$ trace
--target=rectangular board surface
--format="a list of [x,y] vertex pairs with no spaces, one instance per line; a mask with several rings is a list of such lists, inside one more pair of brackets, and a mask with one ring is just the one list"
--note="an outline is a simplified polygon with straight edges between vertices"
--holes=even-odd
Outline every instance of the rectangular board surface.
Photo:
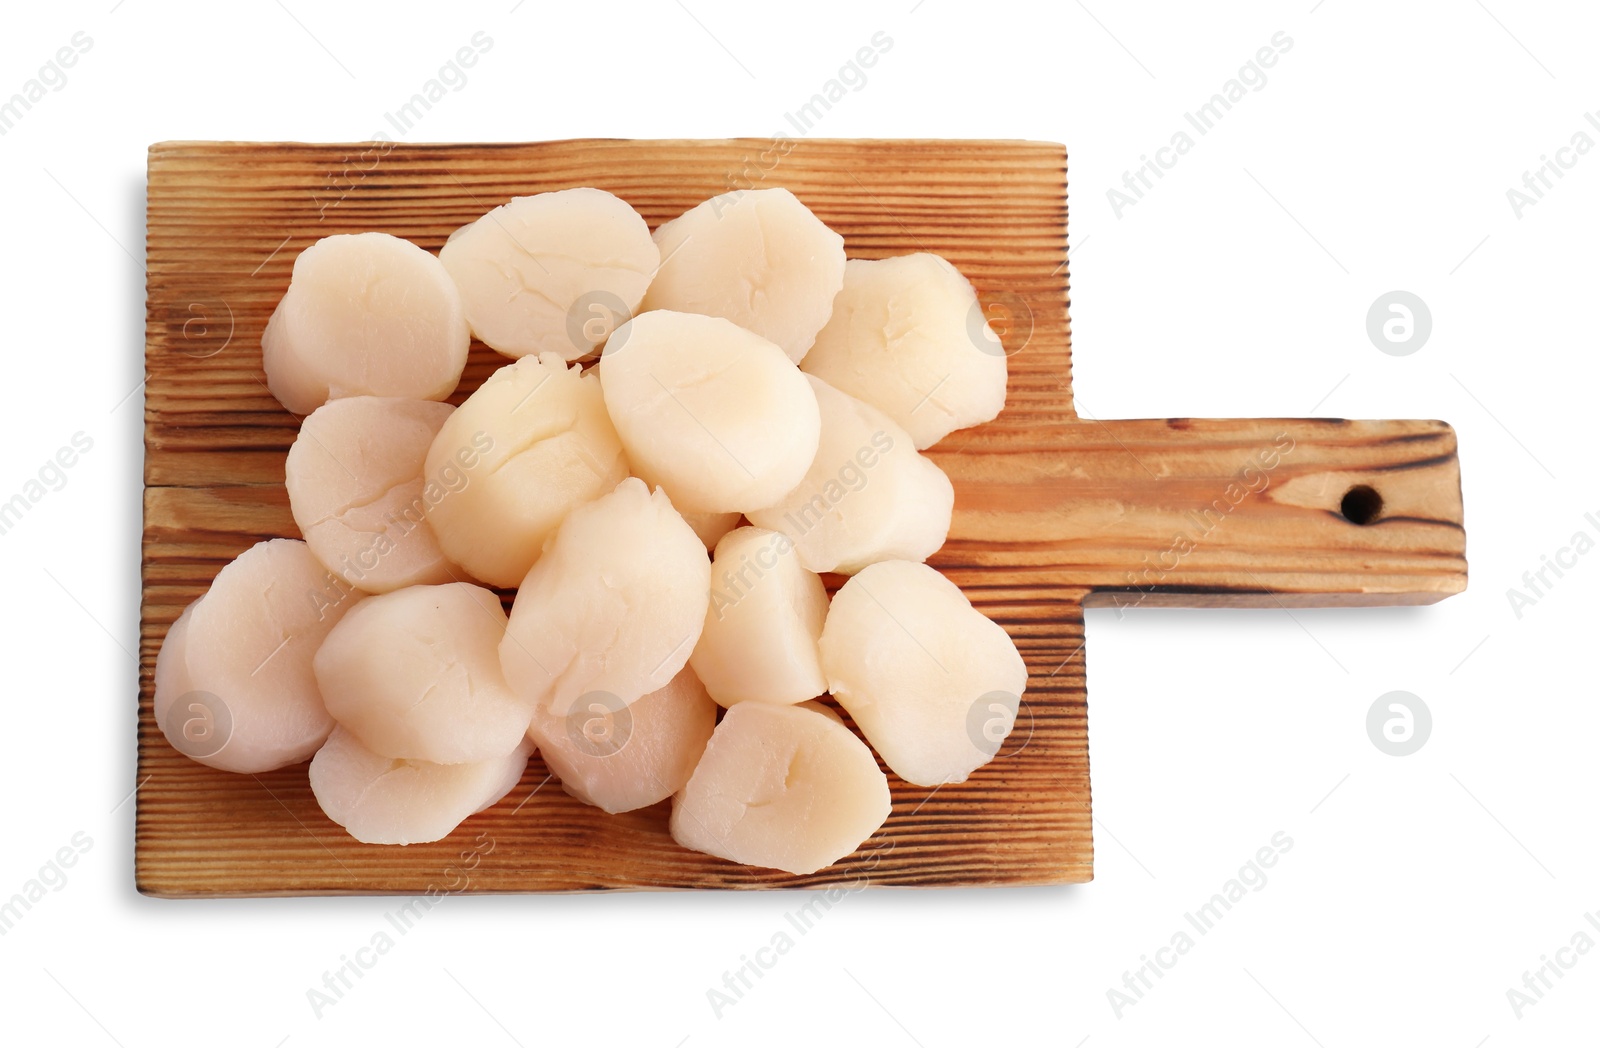
[[[1093,869],[1081,605],[1089,590],[1038,566],[1025,502],[995,510],[975,500],[978,492],[1023,488],[1072,427],[1066,224],[1066,156],[1061,145],[992,141],[751,141],[586,141],[483,145],[168,143],[152,147],[149,158],[146,443],[135,866],[138,889],[161,896],[205,896],[797,887],[859,883],[924,887],[1056,883],[1089,880]],[[945,256],[970,278],[1009,355],[1008,406],[994,423],[953,434],[929,453],[956,482],[956,514],[948,544],[931,561],[1013,637],[1028,664],[1029,680],[1015,727],[998,757],[964,783],[929,790],[890,776],[894,810],[885,826],[849,858],[808,878],[740,866],[679,848],[667,835],[668,804],[610,817],[565,795],[536,756],[512,794],[438,843],[405,847],[361,846],[323,815],[309,791],[304,764],[257,776],[228,774],[196,764],[167,745],[152,716],[153,667],[167,628],[230,559],[262,538],[298,536],[283,487],[283,463],[298,425],[265,388],[259,338],[299,252],[324,235],[374,230],[405,237],[436,253],[450,232],[514,196],[579,186],[605,188],[631,203],[654,227],[713,195],[733,189],[787,187],[843,237],[852,259],[931,251]],[[506,360],[475,343],[456,403]]]

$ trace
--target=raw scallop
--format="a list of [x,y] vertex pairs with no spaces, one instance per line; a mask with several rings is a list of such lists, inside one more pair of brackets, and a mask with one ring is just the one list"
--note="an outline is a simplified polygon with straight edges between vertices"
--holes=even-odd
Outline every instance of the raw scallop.
[[449,405],[432,401],[361,396],[329,401],[306,417],[286,460],[286,483],[291,512],[309,547],[321,562],[355,588],[381,594],[410,585],[444,583],[457,576],[441,550],[425,512],[429,496],[439,497],[444,487],[426,484],[425,459],[433,440],[454,409]]
[[466,361],[470,337],[460,295],[438,258],[408,241],[380,232],[328,236],[307,247],[295,260],[291,281],[262,334],[263,362],[270,390],[288,411],[303,416],[332,398],[368,395],[443,401],[457,388]]
[[847,711],[886,764],[905,781],[924,786],[963,782],[973,770],[992,760],[1013,725],[1027,679],[1026,666],[1006,631],[974,608],[956,585],[925,564],[888,560],[871,566],[851,578],[834,596],[820,642],[823,666],[833,697]]
[[466,818],[493,805],[519,782],[531,753],[532,745],[523,740],[509,754],[487,760],[446,765],[384,757],[364,747],[354,734],[340,726],[310,761],[310,786],[324,813],[361,843],[402,845],[437,841],[449,835]]
[[528,732],[546,763],[570,795],[611,814],[650,806],[673,795],[687,782],[715,728],[717,708],[692,670],[685,666],[666,686],[626,706],[596,698],[578,704],[565,718],[537,709]]
[[365,600],[331,631],[313,660],[316,677],[329,713],[371,750],[386,757],[449,764],[503,757],[519,745],[534,711],[531,702],[510,690],[501,671],[498,649],[508,620],[494,592],[465,582],[411,587]]
[[328,633],[362,597],[326,570],[300,540],[272,539],[251,547],[220,571],[206,593],[188,607],[170,631],[156,662],[154,713],[158,725],[175,748],[203,764],[226,771],[258,774],[308,759],[335,727],[318,690],[312,667],[313,656]]
[[646,293],[640,310],[668,310],[722,317],[779,345],[794,363],[801,360],[828,319],[845,276],[844,239],[821,221],[786,188],[730,192],[711,198],[659,227],[654,235],[661,254],[660,269]]
[[460,290],[472,334],[497,351],[512,358],[551,351],[570,361],[590,354],[621,323],[633,316],[661,259],[645,220],[626,202],[601,189],[577,188],[515,198],[452,234],[438,256]]
[[584,695],[625,706],[666,686],[686,663],[703,627],[709,600],[710,565],[703,545],[660,490],[651,493],[639,478],[627,478],[609,494],[572,512],[519,588],[499,655],[510,685],[557,717],[565,717]]
[[573,508],[611,491],[629,472],[621,444],[607,414],[597,376],[548,353],[523,358],[494,372],[445,422],[426,457],[426,476],[444,488],[438,499],[428,501],[427,516],[446,556],[479,580],[500,587],[515,587],[520,583],[559,524]]
[[690,512],[744,512],[773,504],[800,482],[816,453],[821,422],[815,397],[806,380],[776,345],[724,319],[660,310],[642,314],[619,329],[608,344],[599,364],[606,406],[636,475],[666,491],[676,506]]
[[799,875],[811,874],[852,853],[884,823],[892,808],[887,780],[867,746],[843,725],[821,713],[800,707],[745,702],[728,709],[689,781],[675,799],[670,824],[671,835],[682,846],[745,864],[773,868]]
[[846,393],[879,407],[911,435],[918,449],[927,448],[952,431],[994,419],[1001,410],[1006,398],[1007,366],[1004,348],[985,318],[971,284],[952,264],[935,254],[920,253],[878,260],[850,259],[832,315],[803,362],[804,369]]
[[711,601],[703,631],[689,661],[715,702],[724,706],[747,700],[787,704],[809,700],[827,691],[817,646],[829,605],[823,580],[800,563],[791,540],[783,533],[745,526],[729,533],[718,543],[713,557]]
[[819,450],[803,481],[774,506],[747,514],[754,525],[786,533],[795,542],[800,561],[811,571],[851,574],[872,563],[888,559],[923,560],[943,546],[951,524],[954,494],[950,480],[934,462],[917,452],[909,435],[880,410],[837,390],[813,376],[809,376],[823,419]]

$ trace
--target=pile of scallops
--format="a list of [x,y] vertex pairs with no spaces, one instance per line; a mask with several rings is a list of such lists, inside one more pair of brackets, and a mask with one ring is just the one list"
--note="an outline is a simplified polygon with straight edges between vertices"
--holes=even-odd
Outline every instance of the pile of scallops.
[[[513,199],[452,234],[437,255],[387,233],[329,236],[304,249],[261,341],[269,390],[302,423],[285,465],[289,506],[304,540],[264,540],[226,566],[171,627],[156,662],[154,715],[173,746],[210,767],[252,775],[309,760],[310,785],[325,814],[360,842],[401,845],[439,840],[514,789],[535,749],[570,796],[610,814],[671,801],[670,834],[681,846],[736,862],[807,875],[850,855],[887,820],[891,789],[873,750],[897,777],[922,787],[959,782],[995,756],[1017,712],[1027,673],[1011,638],[925,560],[944,544],[952,519],[952,484],[923,451],[953,431],[995,418],[1006,400],[1006,355],[963,274],[933,253],[847,262],[843,240],[784,188],[715,196],[655,230],[624,200],[586,187]],[[512,360],[452,408],[473,337]],[[822,575],[848,576],[829,601]],[[516,590],[508,617],[499,591]]]

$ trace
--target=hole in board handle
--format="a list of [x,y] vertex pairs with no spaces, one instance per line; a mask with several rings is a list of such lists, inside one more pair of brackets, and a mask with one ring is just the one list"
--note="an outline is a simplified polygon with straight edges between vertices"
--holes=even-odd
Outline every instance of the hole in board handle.
[[1352,487],[1344,496],[1340,504],[1340,511],[1346,520],[1360,526],[1370,525],[1377,521],[1383,509],[1383,498],[1374,488],[1364,484]]

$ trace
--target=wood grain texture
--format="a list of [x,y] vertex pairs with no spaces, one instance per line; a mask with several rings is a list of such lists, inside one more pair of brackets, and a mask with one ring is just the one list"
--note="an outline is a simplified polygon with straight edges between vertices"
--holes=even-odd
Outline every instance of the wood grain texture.
[[[1444,422],[1408,421],[1167,419],[1082,422],[1055,428],[1038,449],[1010,448],[1003,455],[1004,468],[966,449],[931,451],[957,487],[956,518],[941,566],[1023,573],[1038,583],[1089,587],[1089,603],[1129,606],[1260,607],[1427,604],[1464,589],[1466,581],[1465,541],[1455,435]],[[1355,525],[1340,512],[1344,496],[1357,486],[1368,486],[1383,499],[1376,521]]]
[[[170,143],[151,148],[149,175],[146,474],[136,878],[140,891],[166,896],[805,887],[836,884],[931,886],[1056,883],[1089,879],[1092,859],[1082,608],[1086,602],[1211,605],[1429,602],[1465,586],[1464,537],[1453,432],[1442,423],[1267,420],[1079,421],[1072,410],[1066,254],[1066,156],[1061,146],[1023,142],[799,141],[779,157],[768,140],[680,142],[598,141],[459,146]],[[679,849],[666,835],[666,806],[610,817],[567,798],[536,758],[514,793],[440,843],[389,849],[356,844],[317,809],[302,766],[260,776],[227,775],[192,762],[167,746],[151,716],[152,665],[168,626],[229,559],[261,538],[296,534],[282,486],[284,456],[298,425],[265,388],[258,339],[300,249],[329,234],[381,229],[437,251],[449,232],[512,196],[583,185],[615,191],[656,225],[719,191],[785,185],[842,235],[852,258],[935,250],[970,277],[1005,342],[1011,368],[1006,411],[990,425],[954,434],[932,453],[956,483],[957,507],[950,542],[932,561],[1014,637],[1031,673],[1017,725],[998,758],[961,785],[928,790],[892,779],[894,810],[886,826],[849,859],[808,878],[743,867]],[[1385,509],[1373,525],[1356,526],[1339,514],[1340,499],[1356,483],[1379,490]],[[475,344],[458,402],[504,360]]]

